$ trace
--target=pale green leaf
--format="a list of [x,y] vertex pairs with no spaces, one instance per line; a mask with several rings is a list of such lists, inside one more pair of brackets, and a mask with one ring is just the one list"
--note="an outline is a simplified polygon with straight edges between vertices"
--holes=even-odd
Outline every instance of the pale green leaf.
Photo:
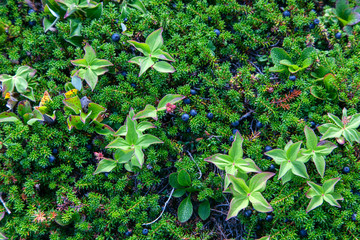
[[259,211],[260,212],[269,212],[273,211],[273,209],[270,205],[262,195],[260,192],[254,192],[250,195],[249,199],[253,206],[255,210]]
[[266,183],[268,179],[269,179],[275,175],[275,173],[265,172],[257,174],[250,179],[249,186],[251,192],[259,191],[260,192],[264,191],[266,187]]
[[309,205],[307,207],[306,211],[307,213],[319,206],[322,205],[323,201],[323,197],[321,196],[314,196],[310,201]]
[[100,161],[97,168],[93,174],[95,175],[96,174],[104,172],[109,172],[114,168],[116,167],[117,163],[117,161],[110,159],[105,158]]
[[233,198],[230,203],[230,206],[229,211],[226,220],[228,220],[233,217],[237,216],[240,211],[248,206],[249,202],[249,199],[247,197],[241,198],[236,198],[238,197],[234,198]]

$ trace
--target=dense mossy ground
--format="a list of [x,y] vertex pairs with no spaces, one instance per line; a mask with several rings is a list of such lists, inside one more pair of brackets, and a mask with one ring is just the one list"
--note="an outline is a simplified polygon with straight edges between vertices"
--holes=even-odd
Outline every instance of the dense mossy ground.
[[[171,1],[155,0],[143,0],[147,13],[128,7],[127,22],[120,18],[120,4],[115,1],[104,1],[101,18],[81,19],[83,41],[78,48],[66,40],[70,35],[70,20],[60,19],[53,29],[44,33],[43,20],[46,15],[40,1],[34,0],[21,1],[7,0],[0,4],[0,64],[0,74],[14,75],[19,67],[27,65],[36,70],[33,106],[38,106],[46,90],[53,100],[47,103],[50,112],[56,111],[55,123],[39,121],[30,126],[22,123],[0,123],[0,194],[11,214],[6,213],[0,224],[0,231],[10,239],[200,239],[254,239],[269,235],[273,239],[360,239],[360,164],[360,146],[358,142],[337,144],[335,139],[329,139],[338,146],[326,159],[326,173],[322,179],[311,160],[306,165],[310,179],[295,177],[284,186],[278,178],[279,166],[270,158],[264,155],[266,146],[283,149],[289,140],[306,142],[303,127],[310,126],[320,138],[317,126],[331,122],[328,113],[341,117],[343,108],[347,108],[349,116],[360,112],[360,54],[359,38],[360,24],[353,25],[350,33],[345,31],[340,23],[326,16],[326,10],[335,7],[335,1],[273,0],[240,1],[230,0]],[[122,163],[110,172],[93,175],[99,159],[95,154],[101,153],[108,158],[113,158],[113,149],[105,148],[115,137],[97,134],[93,125],[69,131],[67,121],[70,112],[64,110],[65,88],[76,68],[70,61],[83,58],[86,42],[93,47],[99,59],[106,59],[113,64],[105,74],[101,75],[94,91],[84,82],[84,88],[76,93],[80,98],[84,96],[107,109],[102,122],[116,130],[123,125],[131,107],[137,113],[148,104],[156,106],[159,100],[168,94],[181,94],[187,99],[177,103],[173,113],[160,112],[158,120],[148,120],[157,126],[147,131],[165,142],[151,146],[144,151],[145,163],[142,169],[129,173]],[[235,128],[244,138],[244,155],[252,159],[262,171],[271,171],[277,174],[268,181],[263,197],[274,207],[272,213],[261,213],[254,210],[251,205],[235,217],[225,221],[232,195],[223,192],[224,172],[204,159],[217,153],[228,153]],[[126,41],[133,40],[144,42],[147,36],[159,27],[163,28],[164,50],[174,57],[175,73],[162,73],[149,69],[139,77],[139,67],[128,60],[141,54]],[[326,203],[306,214],[306,207],[310,201],[305,194],[309,189],[308,180],[321,184],[327,179],[341,177],[335,189],[344,198],[338,209]],[[169,180],[170,173],[186,170],[191,175],[193,215],[185,224],[178,221],[178,207],[189,193],[179,198],[169,197],[172,190]],[[269,72],[274,65],[269,52],[276,47],[283,48],[292,59],[297,59],[306,47],[315,47],[312,65],[294,74]],[[331,91],[316,80],[313,73],[322,65],[332,73]],[[210,202],[211,214],[205,221],[198,216],[199,204],[205,200]],[[195,109],[197,113],[184,122],[180,116]],[[1,112],[8,111],[6,98],[2,97],[0,101]],[[166,202],[166,208],[161,218],[153,224],[145,225],[159,216]],[[313,85],[319,85],[316,98],[310,91]],[[117,43],[112,37],[116,32],[121,36]],[[128,29],[122,35],[121,23]],[[350,6],[355,7],[356,1],[350,0]],[[0,213],[6,209],[0,203]],[[284,16],[284,11],[289,11],[290,16]],[[349,167],[351,172],[344,171],[344,167]],[[19,95],[18,101],[27,99]],[[321,21],[314,25],[315,18]],[[293,74],[297,79],[288,79]],[[150,231],[143,235],[144,228]]]

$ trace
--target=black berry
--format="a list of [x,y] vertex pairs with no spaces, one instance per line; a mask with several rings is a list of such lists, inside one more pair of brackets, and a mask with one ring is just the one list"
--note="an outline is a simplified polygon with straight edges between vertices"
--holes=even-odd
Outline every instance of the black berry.
[[348,167],[344,167],[343,169],[343,173],[346,174],[348,174],[350,172],[350,168]]
[[301,229],[299,232],[299,235],[302,237],[307,237],[308,235],[306,230],[305,229]]
[[149,231],[149,230],[144,228],[142,232],[143,235],[147,235]]
[[207,118],[211,120],[212,118],[213,120],[214,114],[210,112],[211,113],[207,113]]
[[290,12],[286,10],[286,11],[283,12],[283,16],[286,17],[290,17],[291,15],[291,13]]
[[267,221],[272,221],[273,220],[273,216],[271,215],[267,215],[265,219]]
[[273,150],[272,149],[272,147],[268,146],[266,146],[264,150],[266,152]]
[[113,34],[111,38],[113,42],[119,42],[120,38],[120,35],[118,33],[114,33],[116,34]]
[[191,102],[192,101],[188,98],[186,98],[183,100],[184,104],[190,104]]
[[232,122],[231,125],[232,127],[236,127],[239,126],[240,122],[239,124],[239,121],[234,121],[236,122]]
[[246,217],[250,217],[252,213],[253,212],[249,209],[248,209],[244,211],[244,216]]
[[290,77],[289,75],[289,80],[294,81],[296,80],[296,76],[292,75]]
[[339,32],[335,34],[335,37],[336,39],[340,39],[342,36],[341,32]]
[[186,122],[187,121],[189,120],[189,115],[190,114],[184,113],[181,118],[182,120]]

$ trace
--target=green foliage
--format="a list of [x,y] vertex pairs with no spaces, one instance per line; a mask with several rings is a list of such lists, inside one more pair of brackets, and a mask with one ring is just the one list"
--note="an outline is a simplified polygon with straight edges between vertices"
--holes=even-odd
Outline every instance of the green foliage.
[[17,69],[17,70],[14,76],[11,76],[7,74],[1,74],[0,76],[0,80],[2,83],[2,96],[6,98],[11,98],[15,91],[25,97],[33,101],[35,101],[33,90],[34,82],[30,83],[30,79],[34,77],[36,70],[35,70],[28,66],[22,66]]
[[313,64],[314,60],[312,56],[315,51],[316,50],[312,47],[306,47],[302,52],[300,57],[295,61],[293,61],[285,50],[280,48],[273,48],[271,51],[270,56],[275,66],[270,68],[269,71],[274,72],[289,72],[292,74],[296,73],[300,71],[304,70]]
[[[165,61],[169,61],[171,62],[175,61],[171,56],[171,55],[161,49],[163,45],[163,38],[162,36],[163,28],[160,28],[149,35],[146,39],[145,43],[140,43],[133,40],[127,41],[145,56],[143,57],[134,57],[128,62],[134,63],[140,66],[140,70],[139,77],[149,68],[153,68],[157,71],[163,73],[171,73],[175,72],[175,68]],[[158,60],[164,60],[162,61],[156,61]]]
[[75,86],[80,86],[76,89],[81,90],[82,86],[81,80],[78,78],[84,79],[88,84],[92,90],[94,90],[98,81],[98,76],[104,74],[109,70],[105,67],[112,66],[114,65],[106,59],[100,59],[96,58],[96,54],[93,48],[88,44],[84,48],[85,54],[83,59],[72,60],[71,63],[76,66],[83,67],[77,71],[74,75],[72,79],[72,84]]
[[114,1],[121,2],[120,7],[120,18],[123,19],[129,16],[129,8],[131,8],[135,9],[139,11],[143,14],[145,14],[147,11],[142,1],[140,0],[116,0]]
[[300,149],[302,143],[298,142],[294,143],[290,140],[285,146],[284,150],[280,149],[275,149],[267,152],[264,154],[270,157],[274,160],[276,164],[280,165],[279,175],[278,179],[282,178],[282,183],[284,184],[292,179],[296,175],[305,178],[309,178],[305,164],[309,159],[307,156],[302,156]]
[[[228,155],[222,154],[216,154],[204,160],[214,164],[220,169],[225,171],[227,175],[232,175],[241,178],[245,180],[247,179],[247,173],[255,172],[259,172],[261,171],[258,166],[256,166],[255,162],[249,158],[243,158],[243,152],[242,147],[243,139],[238,130],[236,133],[234,142],[233,142]],[[230,179],[225,176],[224,189],[227,189],[230,183]]]
[[[1,240],[5,240],[9,238],[5,238],[7,237],[1,232],[0,233],[0,238]],[[5,212],[0,212],[0,222],[2,220],[5,215]]]
[[313,130],[306,126],[304,130],[306,138],[306,145],[307,149],[301,149],[301,155],[307,156],[307,157],[311,158],[315,165],[318,172],[321,176],[322,178],[324,177],[326,161],[325,162],[325,157],[331,153],[337,146],[334,144],[328,141],[323,141],[319,142],[318,139]]
[[312,182],[308,181],[307,184],[311,187],[309,190],[306,194],[307,197],[311,199],[311,200],[306,210],[308,212],[316,208],[317,207],[321,206],[324,200],[330,204],[330,205],[335,206],[340,208],[341,207],[337,201],[339,200],[343,200],[342,196],[338,193],[334,192],[334,187],[339,180],[340,182],[340,178],[334,178],[328,180],[324,182],[323,186],[320,186]]
[[44,0],[44,11],[47,15],[43,20],[43,26],[45,32],[52,30],[60,19],[70,19],[70,31],[69,38],[65,39],[65,40],[74,45],[80,47],[83,40],[83,36],[81,35],[82,25],[82,18],[98,18],[102,15],[103,9],[103,3],[97,3],[96,1],[88,0]]
[[230,208],[227,216],[227,220],[233,217],[238,215],[239,211],[240,211],[248,206],[250,201],[256,211],[263,212],[269,212],[274,211],[270,205],[266,200],[261,193],[266,189],[266,183],[268,179],[275,175],[274,173],[264,172],[263,173],[259,173],[255,175],[247,182],[241,178],[237,178],[232,175],[228,175],[229,181],[231,182],[231,186],[229,188],[228,192],[233,194],[233,198],[230,203]]
[[339,144],[344,144],[346,139],[350,144],[354,141],[360,143],[360,133],[356,130],[360,125],[360,114],[355,114],[351,116],[347,116],[347,110],[345,107],[342,112],[342,118],[341,120],[336,116],[330,113],[328,113],[329,118],[331,119],[333,123],[327,123],[322,125],[318,127],[319,132],[323,135],[321,138],[323,140],[330,138],[335,138]]

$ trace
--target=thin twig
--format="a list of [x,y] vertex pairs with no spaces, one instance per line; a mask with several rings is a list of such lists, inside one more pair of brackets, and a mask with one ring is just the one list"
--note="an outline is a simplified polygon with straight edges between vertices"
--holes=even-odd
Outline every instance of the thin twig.
[[11,214],[11,211],[7,208],[5,203],[3,199],[2,198],[2,192],[0,192],[0,200],[8,214]]
[[224,215],[226,215],[228,214],[221,211],[215,209],[211,209],[211,211],[214,211],[220,213]]
[[174,188],[173,188],[167,201],[166,201],[162,211],[160,215],[153,221],[152,222],[143,224],[143,226],[150,225],[154,223],[159,219],[160,219],[164,212],[168,203],[170,200],[174,191]]
[[202,175],[202,173],[198,165],[193,158],[190,152],[189,151],[185,151],[189,154],[191,160],[195,163],[199,171],[200,176],[199,177],[198,179],[201,179]]
[[258,68],[260,67],[258,67],[253,63],[250,61],[248,62],[257,69],[260,74],[265,74]]

